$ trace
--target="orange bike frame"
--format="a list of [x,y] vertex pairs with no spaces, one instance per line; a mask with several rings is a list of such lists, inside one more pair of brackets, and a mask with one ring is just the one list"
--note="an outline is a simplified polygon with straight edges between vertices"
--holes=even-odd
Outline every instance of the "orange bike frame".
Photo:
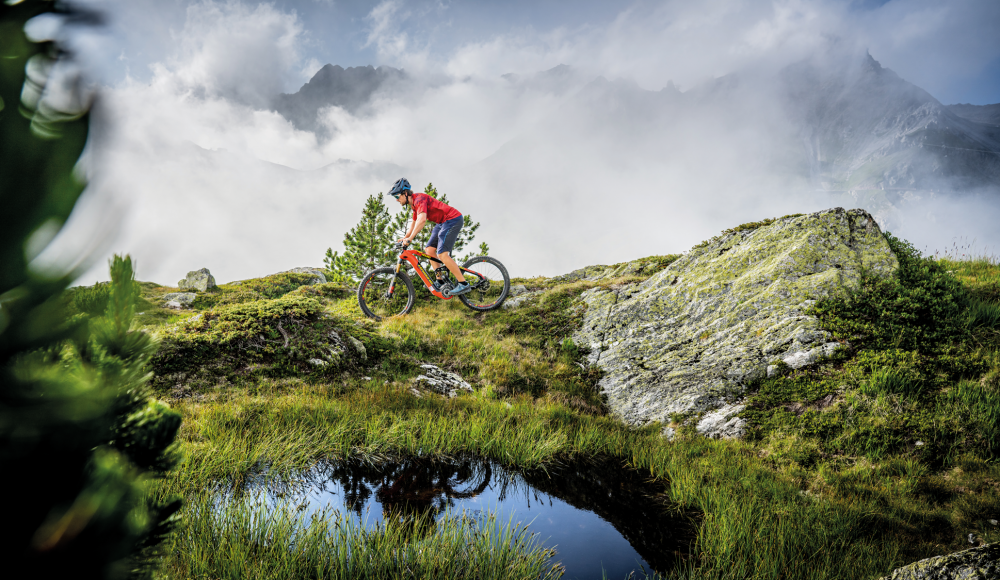
[[[440,261],[419,250],[410,249],[404,251],[399,255],[395,269],[396,273],[399,272],[404,260],[410,264],[432,294],[444,300],[448,300],[453,297],[443,295],[442,293],[434,288],[431,281],[427,276],[422,266],[420,266],[418,259],[421,257],[433,261],[435,260]],[[463,273],[467,273],[481,280],[481,275],[475,272],[459,266],[459,268]],[[390,295],[394,290],[395,278],[389,289]]]

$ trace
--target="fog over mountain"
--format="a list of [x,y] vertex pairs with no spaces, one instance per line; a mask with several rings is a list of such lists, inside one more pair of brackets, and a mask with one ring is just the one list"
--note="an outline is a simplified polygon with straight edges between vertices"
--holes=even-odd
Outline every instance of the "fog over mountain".
[[1000,104],[986,105],[957,104],[946,107],[952,112],[960,117],[980,123],[996,126],[1000,126]]
[[355,115],[374,98],[376,91],[395,87],[407,78],[401,70],[390,67],[349,67],[345,69],[339,66],[327,64],[294,94],[280,94],[274,98],[273,107],[294,125],[298,129],[311,131],[325,135],[326,127],[318,121],[317,117],[320,110],[327,107],[339,107]]
[[[577,91],[555,118],[529,132],[535,136],[517,138],[484,162],[486,166],[520,155],[522,164],[539,152],[526,152],[548,137],[552,155],[572,145],[562,142],[569,135],[579,142],[576,125],[611,124],[632,142],[640,135],[668,134],[686,118],[706,114],[705,124],[720,110],[740,110],[746,102],[772,101],[785,112],[781,123],[791,123],[795,131],[784,146],[785,156],[768,160],[773,170],[807,175],[817,191],[840,192],[895,191],[915,193],[957,193],[1000,185],[1000,128],[993,122],[1000,118],[1000,105],[943,105],[932,96],[880,65],[871,55],[833,53],[795,63],[764,84],[735,73],[682,93],[672,83],[660,91],[649,91],[627,82],[609,82],[601,76],[580,88],[581,75],[565,64],[529,76],[510,73],[501,76],[513,87],[559,96],[576,87]],[[390,67],[343,68],[327,64],[298,93],[278,95],[274,108],[298,128],[321,133],[327,129],[318,115],[323,108],[339,107],[355,115],[381,91],[381,98],[391,98],[406,74]],[[751,124],[756,112],[745,109],[746,119],[733,119],[732,129]],[[767,142],[775,135],[775,128],[760,127]],[[621,150],[621,143],[616,141],[606,154]],[[630,156],[641,152],[629,148]],[[608,140],[595,140],[596,147]]]
[[[447,37],[447,6],[420,13],[399,2],[383,1],[359,21],[357,38],[379,57],[367,63],[306,59],[314,40],[300,15],[275,4],[206,0],[184,4],[183,25],[171,31],[168,51],[153,61],[148,78],[128,77],[104,90],[98,103],[93,145],[87,156],[94,179],[75,221],[77,230],[119,231],[102,252],[130,252],[139,262],[139,278],[172,284],[190,270],[207,266],[220,281],[250,278],[304,265],[320,265],[326,247],[338,249],[344,233],[355,225],[367,196],[385,191],[402,175],[420,188],[432,181],[462,211],[482,223],[477,240],[487,242],[515,275],[555,275],[587,265],[683,251],[725,228],[765,218],[838,206],[867,208],[885,227],[930,252],[947,248],[958,238],[994,252],[1000,239],[1000,140],[995,115],[1000,105],[946,105],[893,71],[884,53],[901,63],[899,46],[930,50],[913,39],[930,38],[935,55],[951,54],[944,39],[929,36],[939,23],[952,39],[962,30],[979,54],[992,46],[989,34],[969,35],[969,27],[989,28],[993,5],[969,0],[931,12],[899,3],[861,10],[822,0],[768,3],[720,1],[701,6],[667,2],[636,4],[608,22],[571,29],[491,31],[435,49],[435,39]],[[85,281],[105,277],[103,264],[97,264]],[[928,61],[927,70],[945,70],[943,63]],[[866,38],[880,43],[868,53]]]
[[[772,76],[733,73],[682,92],[671,83],[659,91],[644,90],[633,82],[599,77],[584,83],[585,75],[566,65],[531,74],[507,73],[499,89],[526,98],[560,99],[560,105],[480,161],[460,170],[465,181],[483,189],[500,189],[506,202],[534,207],[553,215],[576,212],[574,192],[597,188],[618,194],[655,187],[663,194],[678,192],[686,204],[714,203],[710,189],[716,187],[736,196],[749,213],[755,205],[818,206],[838,204],[867,207],[884,225],[926,243],[933,239],[919,232],[940,217],[947,220],[950,214],[939,210],[940,203],[963,205],[980,199],[990,212],[1000,205],[1000,127],[986,123],[1000,106],[944,106],[927,93],[879,64],[870,54],[832,46],[830,50],[785,67]],[[347,69],[327,65],[295,95],[280,95],[277,109],[296,126],[322,134],[335,125],[323,121],[323,109],[339,108],[356,113],[376,100],[406,99],[398,91],[405,72],[387,67]],[[641,221],[650,204],[667,216],[677,197],[666,204],[655,194],[641,204],[605,204],[600,211],[613,221]],[[565,235],[541,232],[544,243],[557,247],[565,244]],[[307,103],[312,125],[303,123],[302,108],[294,109],[286,103]],[[604,243],[613,243],[617,234],[590,232]],[[597,166],[580,160],[599,160]]]

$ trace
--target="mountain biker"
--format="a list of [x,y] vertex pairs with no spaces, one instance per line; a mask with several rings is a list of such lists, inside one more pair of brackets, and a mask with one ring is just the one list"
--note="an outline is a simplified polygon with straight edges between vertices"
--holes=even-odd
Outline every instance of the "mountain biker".
[[[399,178],[389,192],[402,206],[407,206],[413,208],[413,223],[403,238],[397,240],[405,246],[410,244],[428,220],[435,223],[427,246],[424,251],[435,263],[444,265],[435,268],[436,279],[433,286],[447,296],[455,296],[467,293],[472,289],[465,279],[458,265],[450,255],[464,223],[463,215],[456,209],[424,193],[412,193],[407,178]],[[445,283],[444,276],[445,268],[453,274],[458,281],[457,285],[450,290],[442,291]]]

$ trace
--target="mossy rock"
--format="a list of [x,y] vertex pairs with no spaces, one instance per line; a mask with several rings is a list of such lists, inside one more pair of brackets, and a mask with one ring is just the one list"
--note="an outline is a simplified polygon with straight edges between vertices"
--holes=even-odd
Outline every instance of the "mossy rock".
[[697,247],[642,283],[590,289],[580,297],[588,306],[581,329],[572,338],[590,349],[590,361],[605,370],[599,385],[613,413],[629,424],[667,423],[672,414],[699,414],[714,411],[737,401],[753,382],[766,376],[768,366],[810,364],[835,347],[830,336],[807,311],[817,300],[858,286],[863,271],[889,277],[899,265],[875,220],[866,211],[837,208],[808,215],[763,221],[750,228],[735,228]]
[[671,255],[651,256],[627,262],[618,263],[610,266],[598,265],[585,267],[560,276],[552,277],[551,282],[567,282],[581,280],[594,281],[607,280],[629,276],[643,276],[648,277],[664,269],[681,257],[680,253]]
[[891,575],[879,580],[987,580],[1000,578],[1000,544],[995,543],[942,556],[938,556],[921,560],[895,570]]
[[303,293],[293,292],[279,298],[219,306],[159,332],[160,348],[149,364],[154,373],[152,384],[160,389],[172,391],[175,395],[201,390],[216,385],[240,382],[244,378],[263,377],[329,377],[361,366],[371,359],[363,344],[345,330],[353,326],[351,321],[324,313],[318,300]]

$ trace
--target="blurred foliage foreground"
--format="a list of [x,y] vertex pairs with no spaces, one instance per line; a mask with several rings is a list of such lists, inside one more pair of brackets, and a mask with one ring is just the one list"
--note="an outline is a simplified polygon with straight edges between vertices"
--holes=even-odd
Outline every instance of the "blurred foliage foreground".
[[148,572],[143,563],[170,526],[181,501],[170,498],[154,503],[146,499],[146,480],[168,469],[174,461],[170,446],[180,425],[180,416],[146,394],[144,365],[156,346],[146,334],[131,329],[138,292],[130,258],[114,257],[105,310],[91,315],[68,316],[63,291],[74,273],[44,274],[31,267],[32,254],[62,228],[85,186],[73,172],[88,137],[89,116],[73,84],[52,81],[70,70],[68,56],[53,42],[31,42],[23,32],[26,21],[43,14],[62,16],[65,22],[81,17],[43,0],[0,3],[0,378],[0,488],[6,501],[3,517],[5,541],[0,546],[5,572],[33,578],[66,577],[80,578],[138,576]]

